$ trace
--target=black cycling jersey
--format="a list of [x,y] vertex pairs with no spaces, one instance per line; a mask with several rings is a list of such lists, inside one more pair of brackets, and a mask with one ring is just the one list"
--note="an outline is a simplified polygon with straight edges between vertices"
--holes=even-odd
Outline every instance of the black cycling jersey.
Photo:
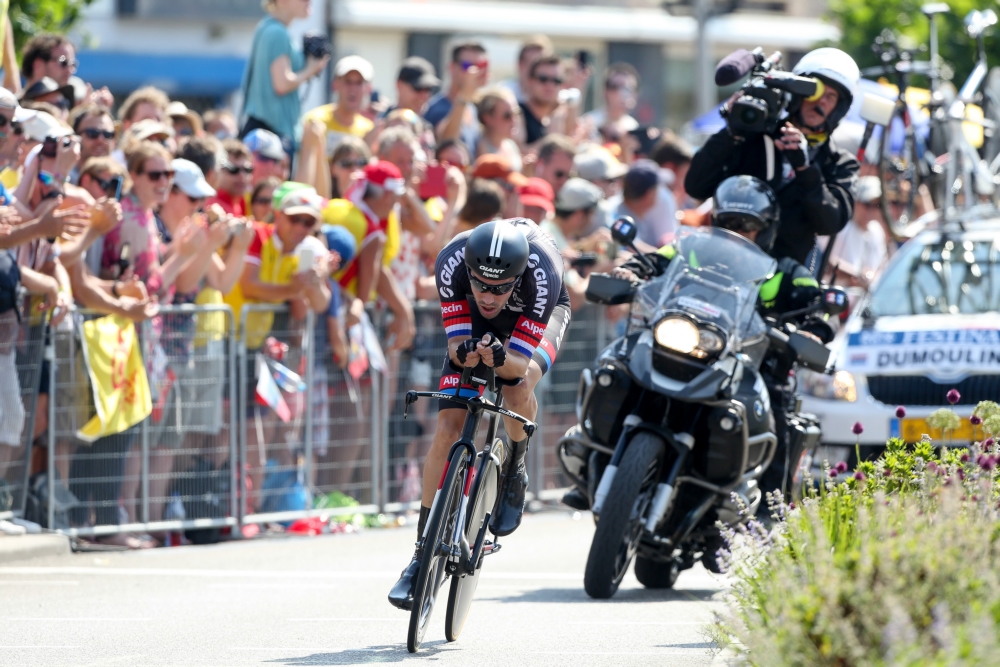
[[524,233],[529,245],[528,267],[519,279],[508,302],[497,316],[487,321],[480,315],[473,296],[465,259],[465,246],[471,231],[460,233],[438,255],[435,271],[436,283],[441,299],[442,316],[448,337],[463,336],[481,336],[488,332],[502,338],[509,338],[509,349],[530,358],[542,341],[554,309],[561,304],[569,309],[569,296],[563,281],[563,260],[554,242],[529,219],[516,219],[508,221]]

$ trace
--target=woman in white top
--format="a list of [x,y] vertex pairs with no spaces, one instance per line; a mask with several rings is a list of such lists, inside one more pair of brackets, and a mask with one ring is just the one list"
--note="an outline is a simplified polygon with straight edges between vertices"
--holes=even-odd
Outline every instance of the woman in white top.
[[514,134],[520,112],[520,108],[511,92],[505,88],[493,87],[482,90],[476,104],[479,119],[482,125],[482,134],[475,149],[476,157],[486,154],[500,154],[508,159],[513,171],[522,172],[523,164],[520,148],[514,138]]

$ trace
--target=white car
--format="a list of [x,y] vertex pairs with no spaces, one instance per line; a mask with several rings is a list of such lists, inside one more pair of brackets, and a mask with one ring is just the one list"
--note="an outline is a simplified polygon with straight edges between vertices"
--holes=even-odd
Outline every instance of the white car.
[[[853,461],[855,442],[860,444],[863,459],[877,454],[891,436],[914,442],[926,434],[941,444],[963,444],[983,437],[966,419],[980,400],[1000,400],[1000,218],[960,223],[951,223],[942,230],[924,231],[905,244],[893,257],[868,295],[858,304],[832,344],[836,372],[826,375],[804,371],[798,376],[804,411],[816,414],[821,422],[823,446],[814,459],[815,463]],[[963,419],[962,427],[945,434],[929,427],[925,419],[935,410],[949,406],[948,394],[953,388],[960,396],[953,408]],[[897,418],[897,407],[905,409],[905,417]],[[860,424],[863,431],[856,435],[855,424]]]

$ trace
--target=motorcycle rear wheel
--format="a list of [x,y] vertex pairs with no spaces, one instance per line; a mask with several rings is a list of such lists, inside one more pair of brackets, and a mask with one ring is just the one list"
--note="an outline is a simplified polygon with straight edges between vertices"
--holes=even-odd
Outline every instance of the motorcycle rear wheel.
[[612,597],[617,590],[636,552],[643,529],[643,521],[656,488],[665,444],[659,437],[647,432],[641,432],[632,437],[623,456],[600,514],[585,570],[585,589],[590,598],[605,599]]

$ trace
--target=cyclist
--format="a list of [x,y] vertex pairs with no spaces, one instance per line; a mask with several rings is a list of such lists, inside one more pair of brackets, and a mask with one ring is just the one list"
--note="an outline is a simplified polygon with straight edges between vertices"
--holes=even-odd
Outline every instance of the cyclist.
[[[504,389],[504,405],[510,410],[534,421],[537,410],[534,388],[554,361],[570,319],[570,299],[562,280],[563,260],[554,242],[529,219],[516,218],[489,222],[456,236],[439,254],[436,263],[436,282],[441,300],[442,316],[448,339],[448,352],[442,371],[440,390],[457,388],[463,368],[474,368],[473,375],[482,378],[490,367],[503,379],[524,378],[522,383]],[[435,438],[425,461],[416,553],[389,594],[389,602],[405,611],[412,607],[414,583],[420,567],[424,529],[450,447],[460,437],[466,414],[465,406],[454,401],[440,400]],[[506,536],[520,525],[528,479],[524,461],[528,443],[522,424],[505,417],[504,423],[509,442],[504,460],[498,511],[490,518],[490,529],[496,536]],[[480,395],[484,388],[465,385],[459,389],[462,396]]]

